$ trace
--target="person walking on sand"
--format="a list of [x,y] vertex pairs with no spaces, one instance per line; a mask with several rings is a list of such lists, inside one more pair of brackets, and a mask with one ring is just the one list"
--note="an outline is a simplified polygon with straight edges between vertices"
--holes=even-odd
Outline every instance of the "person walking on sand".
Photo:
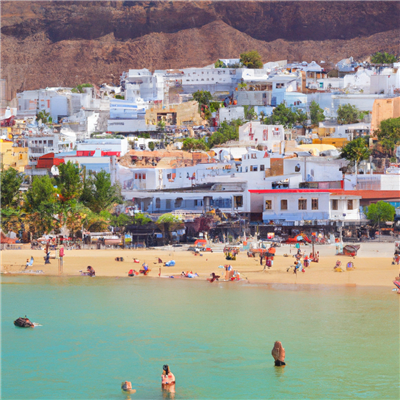
[[175,377],[170,370],[169,366],[168,365],[164,365],[163,367],[163,371],[161,376],[162,378],[162,389],[167,391],[171,393],[175,393],[175,386],[176,380],[175,382]]

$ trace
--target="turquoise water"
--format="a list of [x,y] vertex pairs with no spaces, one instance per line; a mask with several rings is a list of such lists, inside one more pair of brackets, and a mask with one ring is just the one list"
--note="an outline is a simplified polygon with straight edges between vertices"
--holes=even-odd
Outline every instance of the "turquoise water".
[[[69,278],[25,277],[3,277],[1,314],[2,346],[2,399],[164,399],[160,386],[161,365],[168,363],[177,380],[176,399],[222,398],[227,399],[288,399],[399,398],[399,296],[387,288],[333,288],[294,286],[257,286],[238,283],[215,283],[167,279],[125,278]],[[286,350],[286,368],[274,368],[271,352],[275,340],[281,340]],[[13,320],[25,314],[43,326],[32,329],[14,328]],[[138,393],[128,396],[120,391],[120,382],[130,380]]]

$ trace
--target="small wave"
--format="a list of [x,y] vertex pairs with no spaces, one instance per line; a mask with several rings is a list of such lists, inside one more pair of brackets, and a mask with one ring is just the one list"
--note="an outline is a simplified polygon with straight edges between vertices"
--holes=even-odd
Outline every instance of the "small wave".
[[35,327],[42,326],[41,324],[34,322],[33,323],[33,324]]

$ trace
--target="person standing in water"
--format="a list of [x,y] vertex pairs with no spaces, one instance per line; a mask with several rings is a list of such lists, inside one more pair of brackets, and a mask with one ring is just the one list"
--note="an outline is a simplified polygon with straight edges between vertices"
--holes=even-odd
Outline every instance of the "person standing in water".
[[163,369],[162,376],[162,389],[167,391],[171,393],[175,393],[175,377],[170,370],[169,366],[164,364]]
[[285,350],[283,347],[281,342],[280,341],[276,341],[273,348],[271,353],[275,361],[275,366],[280,367],[280,366],[284,366],[287,364],[284,362],[285,358]]
[[132,393],[135,393],[136,391],[136,389],[132,389],[132,385],[131,382],[127,381],[123,382],[122,381],[121,388],[124,392]]

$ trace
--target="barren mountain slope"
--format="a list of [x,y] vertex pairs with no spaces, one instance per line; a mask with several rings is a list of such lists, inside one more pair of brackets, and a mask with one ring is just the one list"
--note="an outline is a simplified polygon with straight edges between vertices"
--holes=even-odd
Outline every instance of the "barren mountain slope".
[[[59,85],[74,86],[82,82],[102,83],[106,81],[117,83],[121,72],[130,68],[166,69],[209,65],[218,58],[238,57],[240,52],[257,49],[265,62],[279,59],[336,62],[340,59],[351,55],[357,58],[363,58],[378,50],[400,52],[400,37],[399,24],[399,4],[395,2],[297,2],[264,3],[254,2],[161,2],[58,2],[44,3],[18,2],[18,9],[14,3],[7,2],[2,4],[2,36],[1,59],[2,77],[7,79],[9,96],[14,96],[16,91]],[[360,14],[365,19],[363,24],[359,19]]]

